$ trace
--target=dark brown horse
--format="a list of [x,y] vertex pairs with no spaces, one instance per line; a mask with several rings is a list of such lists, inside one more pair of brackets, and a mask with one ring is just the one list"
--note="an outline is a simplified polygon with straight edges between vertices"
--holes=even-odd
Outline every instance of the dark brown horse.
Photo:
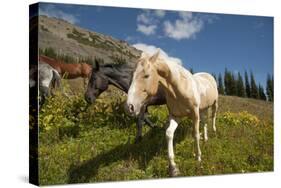
[[72,79],[80,77],[85,78],[90,78],[90,76],[92,72],[92,66],[88,64],[84,63],[65,63],[62,61],[56,60],[43,55],[40,55],[39,58],[39,62],[43,62],[48,64],[54,68],[61,76],[62,77],[68,79]]

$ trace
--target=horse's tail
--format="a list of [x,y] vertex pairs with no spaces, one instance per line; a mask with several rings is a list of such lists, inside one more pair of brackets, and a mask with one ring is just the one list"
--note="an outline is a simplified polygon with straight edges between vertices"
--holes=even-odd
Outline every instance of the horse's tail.
[[58,72],[54,69],[52,71],[53,75],[52,80],[52,84],[53,88],[60,88],[61,84],[61,78]]

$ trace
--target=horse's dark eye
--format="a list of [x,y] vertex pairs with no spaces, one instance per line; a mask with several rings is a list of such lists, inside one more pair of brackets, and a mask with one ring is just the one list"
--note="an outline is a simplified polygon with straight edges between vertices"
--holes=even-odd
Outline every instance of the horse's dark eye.
[[149,78],[149,75],[145,75],[144,77],[145,79]]

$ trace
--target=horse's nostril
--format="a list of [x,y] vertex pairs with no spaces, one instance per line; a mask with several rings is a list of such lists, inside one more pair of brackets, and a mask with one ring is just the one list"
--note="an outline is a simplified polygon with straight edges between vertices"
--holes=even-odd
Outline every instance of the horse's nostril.
[[134,106],[131,104],[129,104],[129,112],[132,113],[134,112]]

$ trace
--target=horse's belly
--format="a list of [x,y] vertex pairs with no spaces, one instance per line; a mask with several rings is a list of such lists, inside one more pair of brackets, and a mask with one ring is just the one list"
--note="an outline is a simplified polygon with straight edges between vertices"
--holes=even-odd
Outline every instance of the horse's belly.
[[211,99],[207,97],[201,97],[200,104],[199,108],[201,109],[205,109],[208,108],[213,105],[215,100],[213,99]]
[[167,105],[169,110],[169,113],[176,117],[190,116],[191,112],[190,108],[188,108],[188,105],[181,103],[180,103],[177,101],[167,101]]

